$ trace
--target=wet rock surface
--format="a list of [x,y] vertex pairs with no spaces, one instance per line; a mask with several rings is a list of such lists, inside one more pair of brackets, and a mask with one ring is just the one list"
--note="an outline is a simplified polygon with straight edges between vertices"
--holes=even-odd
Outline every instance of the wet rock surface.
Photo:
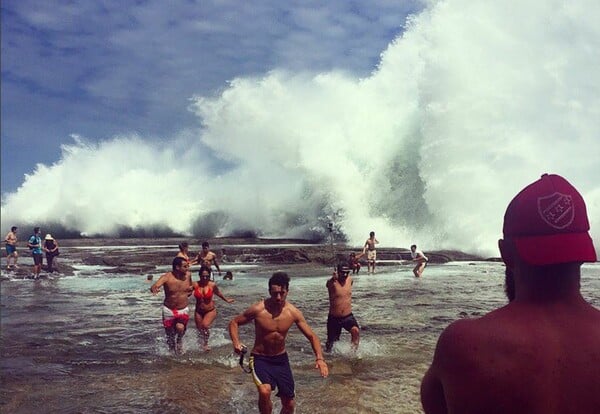
[[[61,254],[55,261],[56,275],[73,275],[78,268],[89,266],[98,266],[108,273],[144,274],[161,272],[170,269],[172,260],[178,251],[178,245],[184,239],[69,239],[59,241]],[[220,264],[224,267],[228,264],[255,264],[289,266],[299,265],[310,266],[333,266],[337,263],[346,261],[351,252],[360,253],[362,248],[336,244],[312,244],[304,240],[284,239],[253,239],[220,238],[206,240],[217,255]],[[378,247],[377,252],[377,266],[399,265],[411,260],[410,251],[406,248],[398,248]],[[453,250],[425,251],[431,264],[438,264],[454,261],[470,261],[493,260]],[[31,276],[33,263],[29,251],[20,246],[19,268],[7,271],[3,260],[2,278],[25,278]],[[190,256],[195,257],[201,247],[202,240],[188,240]],[[47,276],[46,261],[44,257],[42,277]],[[360,261],[366,266],[365,256]]]

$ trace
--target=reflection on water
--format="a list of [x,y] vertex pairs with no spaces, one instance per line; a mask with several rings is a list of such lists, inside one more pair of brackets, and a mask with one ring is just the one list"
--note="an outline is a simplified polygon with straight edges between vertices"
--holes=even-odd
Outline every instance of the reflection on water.
[[[248,375],[241,371],[232,353],[225,326],[231,317],[265,296],[271,269],[257,267],[236,273],[234,281],[218,281],[221,291],[237,300],[235,304],[228,304],[217,299],[218,315],[211,336],[209,353],[201,353],[193,321],[189,326],[184,343],[185,353],[177,358],[167,352],[160,317],[161,296],[151,296],[145,275],[106,275],[99,269],[87,269],[79,276],[40,281],[3,281],[1,287],[2,381],[0,410],[7,413],[193,413],[256,413],[256,390]],[[314,361],[308,341],[293,327],[288,338],[288,350],[295,375],[298,413],[420,413],[419,382],[430,361],[437,337],[443,328],[455,319],[481,315],[506,302],[503,292],[503,266],[497,263],[452,263],[428,267],[422,279],[413,279],[410,266],[380,268],[377,275],[362,274],[354,279],[354,312],[361,326],[361,346],[356,356],[350,353],[349,336],[346,332],[327,358],[331,372],[329,379],[321,379],[313,366]],[[325,284],[329,270],[324,269],[322,274],[292,274],[289,299],[303,311],[309,323],[323,341],[328,307]],[[600,307],[600,265],[584,265],[582,286],[585,298]],[[241,327],[241,340],[251,345],[253,338],[252,326]]]

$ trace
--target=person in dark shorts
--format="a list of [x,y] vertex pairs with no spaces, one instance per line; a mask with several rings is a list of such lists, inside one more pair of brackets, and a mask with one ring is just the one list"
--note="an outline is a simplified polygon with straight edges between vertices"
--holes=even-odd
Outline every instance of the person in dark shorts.
[[326,351],[331,352],[334,342],[339,340],[342,328],[350,333],[352,346],[355,351],[358,347],[360,338],[360,328],[352,312],[352,307],[351,302],[353,281],[350,275],[350,269],[340,264],[334,272],[332,277],[327,281],[326,286],[328,290],[330,307],[327,322],[327,334]]
[[[7,257],[7,271],[13,267],[18,270],[17,259],[18,261],[17,243],[18,239],[17,238],[17,226],[12,226],[10,231],[7,234],[5,238],[5,245]],[[10,261],[11,257],[13,260],[13,264],[11,267]]]
[[289,287],[289,276],[283,272],[275,272],[269,280],[269,291],[270,297],[254,304],[242,313],[234,318],[229,324],[229,332],[235,353],[243,354],[246,348],[239,339],[239,326],[254,321],[255,331],[255,340],[251,355],[251,365],[253,377],[259,393],[258,405],[261,414],[267,414],[272,412],[271,392],[277,387],[282,406],[281,413],[293,413],[295,408],[295,400],[294,381],[285,346],[286,337],[290,327],[295,324],[310,342],[316,358],[315,367],[319,370],[322,377],[328,377],[328,367],[324,359],[319,339],[307,323],[301,311],[292,304],[286,300]]
[[55,269],[55,263],[54,259],[60,254],[59,249],[58,242],[53,238],[51,234],[47,234],[44,239],[43,246],[43,250],[46,254],[47,268],[47,272],[52,273],[59,269]]

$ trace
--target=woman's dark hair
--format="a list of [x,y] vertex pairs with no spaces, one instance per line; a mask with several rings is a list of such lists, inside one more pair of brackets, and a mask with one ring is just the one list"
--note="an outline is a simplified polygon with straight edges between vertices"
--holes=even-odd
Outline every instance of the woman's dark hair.
[[199,270],[198,275],[201,276],[204,271],[208,272],[210,276],[211,270],[211,268],[207,266],[202,265]]

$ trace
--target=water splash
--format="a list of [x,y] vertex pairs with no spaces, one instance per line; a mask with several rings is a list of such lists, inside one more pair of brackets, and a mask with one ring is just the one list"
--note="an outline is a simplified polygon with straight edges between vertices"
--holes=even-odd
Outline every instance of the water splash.
[[[373,229],[384,245],[407,246],[413,242],[426,249],[455,248],[480,254],[495,254],[504,209],[515,192],[544,172],[561,173],[578,186],[587,202],[593,229],[600,225],[600,186],[596,178],[600,148],[599,100],[600,81],[595,72],[600,65],[600,26],[600,5],[582,1],[569,2],[527,1],[513,4],[451,0],[435,3],[409,19],[405,31],[382,53],[379,68],[363,80],[343,72],[291,73],[276,69],[260,78],[235,78],[219,97],[194,97],[190,108],[203,123],[200,131],[185,131],[159,145],[135,136],[118,137],[95,144],[76,136],[73,144],[62,146],[62,158],[52,166],[38,165],[16,192],[2,195],[2,226],[39,224],[68,233],[153,236],[187,234],[205,237],[224,235],[252,235],[327,239],[327,223],[335,221],[337,236],[359,246]],[[592,234],[599,246],[598,231]]]

